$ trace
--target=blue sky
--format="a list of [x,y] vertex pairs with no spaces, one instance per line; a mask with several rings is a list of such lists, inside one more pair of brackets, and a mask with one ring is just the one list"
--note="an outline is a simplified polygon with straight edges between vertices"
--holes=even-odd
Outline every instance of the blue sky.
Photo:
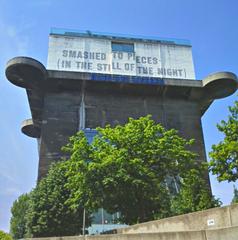
[[[197,79],[202,79],[211,73],[218,71],[231,71],[238,74],[238,46],[237,42],[238,34],[238,16],[237,12],[238,6],[238,0],[179,0],[83,0],[34,0],[28,1],[0,0],[0,107],[1,111],[0,122],[0,230],[9,231],[10,208],[14,200],[21,194],[29,191],[35,186],[37,175],[38,160],[37,145],[35,140],[27,137],[20,132],[20,125],[23,120],[31,117],[25,90],[14,86],[6,80],[4,71],[6,62],[11,58],[17,56],[27,56],[35,58],[45,65],[47,61],[48,39],[50,28],[55,27],[139,35],[189,39],[193,47],[193,55]],[[215,101],[202,118],[207,153],[209,152],[212,144],[216,143],[222,139],[222,135],[216,130],[216,124],[228,116],[228,107],[238,98],[237,93],[227,98]],[[219,183],[211,177],[213,193],[222,200],[225,206],[230,203],[233,192],[233,184]]]

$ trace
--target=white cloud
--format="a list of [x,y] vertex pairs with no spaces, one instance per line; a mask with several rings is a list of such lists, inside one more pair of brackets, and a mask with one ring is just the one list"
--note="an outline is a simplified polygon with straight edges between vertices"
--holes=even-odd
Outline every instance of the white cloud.
[[9,55],[16,54],[18,55],[27,54],[27,46],[29,45],[29,41],[28,37],[21,34],[22,29],[17,28],[1,21],[0,24],[0,31],[5,33],[5,34],[1,39],[1,45],[2,49],[1,53],[3,54],[2,57],[3,58],[7,58]]
[[5,13],[3,8],[1,8],[0,11],[0,32],[5,33],[1,35],[1,43],[0,47],[1,53],[1,59],[7,58],[12,55],[25,55],[27,54],[27,50],[30,43],[29,37],[28,37],[26,33],[30,31],[31,28],[33,28],[33,23],[26,20],[24,16],[23,15],[19,17],[19,22],[15,26],[6,16],[5,18]]
[[16,37],[17,33],[15,28],[12,26],[8,26],[8,29],[7,27],[6,32],[7,36],[11,37],[12,38]]

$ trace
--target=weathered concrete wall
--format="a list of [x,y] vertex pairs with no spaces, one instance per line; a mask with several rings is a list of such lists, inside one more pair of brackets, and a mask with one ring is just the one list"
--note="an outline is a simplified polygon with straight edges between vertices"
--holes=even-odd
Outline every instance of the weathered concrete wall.
[[149,233],[126,234],[105,235],[87,236],[61,237],[39,238],[35,238],[35,240],[237,240],[238,238],[238,228],[237,226],[235,227],[225,228],[209,230],[194,231],[176,232]]
[[230,205],[229,208],[231,219],[231,226],[238,226],[238,204],[232,204],[234,205]]
[[187,232],[159,233],[153,233],[133,234],[128,234],[108,235],[102,235],[88,236],[82,237],[84,236],[73,237],[49,238],[37,238],[37,240],[158,240],[208,240],[206,236],[204,231],[192,231],[191,232]]
[[238,228],[236,225],[235,227],[225,228],[213,230],[207,230],[206,233],[206,240],[237,240],[238,238]]
[[[129,117],[138,118],[150,114],[155,121],[160,123],[167,128],[176,128],[183,137],[196,139],[196,142],[192,148],[199,156],[199,160],[206,160],[205,151],[201,122],[201,115],[199,103],[195,101],[189,101],[184,98],[175,97],[173,98],[164,97],[159,94],[150,96],[146,94],[143,95],[122,93],[118,93],[109,89],[106,91],[101,90],[96,91],[85,90],[85,110],[86,120],[85,127],[93,129],[99,126],[103,127],[107,124],[113,125],[126,123]],[[81,92],[80,89],[77,91],[46,92],[44,96],[44,108],[43,108],[40,144],[39,178],[44,175],[52,161],[57,160],[63,155],[61,147],[67,143],[69,137],[73,135],[78,130],[80,118],[79,113],[81,98]]]
[[79,115],[79,108],[81,97],[79,92],[68,92],[67,91],[60,93],[46,93],[44,99],[44,105],[42,117],[41,135],[40,140],[39,162],[38,177],[40,178],[46,174],[51,163],[61,158],[65,154],[61,151],[61,147],[65,145],[68,141],[70,136],[76,133],[78,129]]
[[[84,236],[60,237],[38,238],[35,239],[39,240],[106,240],[150,240],[154,239],[165,240],[226,240],[238,240],[238,204],[234,204],[226,207],[210,209],[209,210],[192,213],[159,220],[135,225],[115,231],[116,234],[106,235]],[[215,223],[209,226],[208,221]]]
[[147,223],[137,224],[126,228],[118,229],[117,232],[120,233],[138,233],[159,232],[184,231],[199,230],[219,228],[229,227],[234,226],[238,226],[238,203],[233,205],[219,208],[215,208],[203,211],[196,212],[173,217],[154,221],[146,222]]

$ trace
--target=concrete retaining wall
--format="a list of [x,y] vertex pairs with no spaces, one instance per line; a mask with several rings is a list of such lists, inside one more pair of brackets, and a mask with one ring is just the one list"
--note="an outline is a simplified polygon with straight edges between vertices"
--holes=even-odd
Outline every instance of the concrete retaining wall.
[[208,230],[194,231],[176,232],[171,232],[151,233],[147,233],[127,234],[123,234],[103,235],[87,236],[67,237],[35,238],[35,240],[237,240],[238,238],[238,227],[231,227],[227,228]]
[[238,238],[238,228],[237,226],[235,227],[231,227],[223,229],[211,230],[206,231],[206,240],[237,240]]
[[238,204],[237,204],[219,208],[215,208],[207,210],[159,220],[135,225],[125,228],[116,230],[117,234],[88,236],[59,237],[39,238],[34,238],[37,240],[158,240],[204,240],[238,240]]
[[192,231],[190,230],[196,231],[209,229],[229,227],[234,226],[238,226],[238,204],[228,206],[219,208],[215,208],[203,211],[196,212],[173,217],[134,225],[126,228],[117,229],[117,233],[138,233],[159,232],[164,232],[187,231]]

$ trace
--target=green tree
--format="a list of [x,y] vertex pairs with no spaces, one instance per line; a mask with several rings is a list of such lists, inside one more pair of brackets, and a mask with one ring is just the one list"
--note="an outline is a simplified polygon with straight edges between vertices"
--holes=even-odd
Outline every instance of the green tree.
[[35,237],[65,236],[74,235],[79,234],[81,230],[82,226],[83,210],[80,205],[72,211],[65,202],[70,196],[71,192],[64,187],[65,183],[67,182],[67,178],[65,175],[65,165],[60,162],[52,165],[49,170],[48,175],[39,182],[36,187],[30,194],[30,205],[27,217],[28,219],[27,227],[28,229],[28,235]]
[[179,193],[172,198],[172,212],[176,215],[188,213],[208,209],[208,208],[219,207],[221,204],[221,202],[212,196],[210,190],[208,183],[205,179],[205,175],[208,171],[205,164],[201,165],[194,166],[194,168],[184,174],[183,178],[181,180],[181,188]]
[[235,101],[234,106],[229,107],[230,114],[227,121],[221,121],[221,123],[217,125],[218,130],[225,135],[224,139],[216,145],[212,145],[212,150],[209,155],[211,159],[210,164],[210,169],[212,173],[217,175],[218,181],[223,181],[227,180],[229,182],[238,180],[238,101]]
[[29,194],[23,194],[15,201],[14,202],[12,207],[11,210],[12,215],[10,225],[10,232],[14,239],[19,239],[24,237],[26,233],[26,223],[27,219],[26,218],[26,214],[29,207]]
[[234,204],[234,203],[238,203],[238,190],[235,186],[234,184],[233,188],[234,186],[234,195],[231,203]]
[[0,240],[12,240],[12,237],[10,236],[11,235],[4,232],[1,230],[0,231]]
[[178,175],[182,178],[193,169],[196,156],[193,152],[187,150],[193,142],[192,139],[188,141],[178,136],[177,131],[173,129],[169,130],[164,129],[160,124],[156,124],[148,115],[137,120],[130,118],[128,123],[123,126],[117,126],[112,129],[109,125],[104,128],[97,128],[98,134],[90,145],[83,132],[79,132],[74,136],[70,138],[70,143],[62,149],[70,154],[70,158],[67,162],[67,172],[68,180],[67,187],[73,191],[68,201],[72,207],[77,207],[79,203],[92,211],[102,207],[111,213],[120,211],[122,215],[122,221],[129,224],[151,220],[158,217],[164,217],[172,215],[170,203],[171,196],[165,180],[168,177],[176,179]]

